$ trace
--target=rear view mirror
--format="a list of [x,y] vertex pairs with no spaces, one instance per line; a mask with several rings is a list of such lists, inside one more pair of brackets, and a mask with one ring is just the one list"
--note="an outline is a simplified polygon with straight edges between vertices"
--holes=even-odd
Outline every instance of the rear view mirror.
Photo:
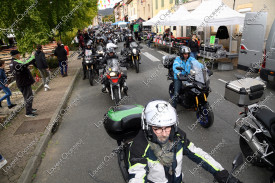
[[213,71],[209,70],[208,71],[207,69],[209,76],[213,75]]

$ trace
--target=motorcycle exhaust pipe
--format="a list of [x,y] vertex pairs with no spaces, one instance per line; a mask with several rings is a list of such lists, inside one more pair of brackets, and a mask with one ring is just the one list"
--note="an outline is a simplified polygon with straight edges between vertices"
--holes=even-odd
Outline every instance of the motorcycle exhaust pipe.
[[245,131],[241,134],[244,136],[245,136],[248,141],[247,144],[248,142],[248,144],[252,149],[254,153],[259,151],[262,154],[264,154],[264,150],[262,146],[260,144],[258,138],[254,135],[253,137],[253,133],[250,127],[246,126],[242,126],[242,129]]

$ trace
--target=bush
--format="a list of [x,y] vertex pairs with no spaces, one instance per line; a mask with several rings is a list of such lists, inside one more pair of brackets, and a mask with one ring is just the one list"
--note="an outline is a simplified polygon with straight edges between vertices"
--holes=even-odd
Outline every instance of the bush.
[[50,69],[54,69],[58,67],[59,67],[59,63],[56,57],[48,57],[47,60],[48,65]]
[[41,78],[39,70],[35,67],[33,67],[31,71],[32,76],[35,78],[36,76],[37,74],[39,78]]

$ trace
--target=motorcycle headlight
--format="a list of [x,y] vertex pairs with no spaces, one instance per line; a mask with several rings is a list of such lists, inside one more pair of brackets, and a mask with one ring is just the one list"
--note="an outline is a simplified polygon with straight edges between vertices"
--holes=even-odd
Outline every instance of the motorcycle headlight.
[[131,50],[133,51],[133,54],[137,54],[137,50],[135,49]]
[[117,76],[116,75],[116,73],[114,72],[110,72],[110,76],[113,77]]

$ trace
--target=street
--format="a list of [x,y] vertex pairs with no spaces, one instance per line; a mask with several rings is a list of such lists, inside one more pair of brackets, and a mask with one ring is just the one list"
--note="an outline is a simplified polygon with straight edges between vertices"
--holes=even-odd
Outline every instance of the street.
[[[111,152],[117,148],[116,141],[109,137],[104,128],[102,122],[104,115],[114,103],[108,95],[101,92],[102,85],[96,82],[95,86],[90,86],[88,80],[82,80],[82,73],[77,81],[67,106],[66,114],[64,114],[61,124],[57,132],[53,135],[43,156],[42,161],[35,175],[34,183],[64,183],[68,182],[73,183],[124,183],[117,161],[117,156]],[[195,123],[197,119],[195,112],[186,110],[179,105],[177,110],[180,123],[180,128],[186,132],[189,140],[202,149],[210,154],[226,169],[230,171],[234,157],[241,151],[239,145],[239,135],[233,130],[234,122],[239,118],[239,114],[243,109],[223,99],[225,87],[224,81],[228,81],[236,79],[234,74],[241,71],[236,70],[230,71],[219,71],[215,70],[213,76],[211,76],[211,87],[212,91],[209,96],[208,100],[212,106],[215,118],[213,126],[208,129],[205,129]],[[140,104],[145,106],[151,100],[158,99],[169,100],[168,88],[171,81],[166,79],[167,69],[163,68],[161,60],[166,53],[155,48],[149,48],[143,44],[141,59],[140,73],[136,73],[134,68],[130,68],[127,73],[128,96],[121,100],[121,104]],[[234,175],[245,183],[267,183],[272,173],[266,169],[252,166],[247,163],[238,168]],[[188,183],[195,182],[206,183],[213,182],[213,176],[184,156],[183,163],[184,182]],[[266,101],[266,105],[275,110],[275,101],[273,96],[271,99]],[[274,89],[267,88],[266,95],[275,94]],[[119,48],[115,51],[119,54],[123,43],[119,43]],[[80,66],[82,60],[78,60]]]

